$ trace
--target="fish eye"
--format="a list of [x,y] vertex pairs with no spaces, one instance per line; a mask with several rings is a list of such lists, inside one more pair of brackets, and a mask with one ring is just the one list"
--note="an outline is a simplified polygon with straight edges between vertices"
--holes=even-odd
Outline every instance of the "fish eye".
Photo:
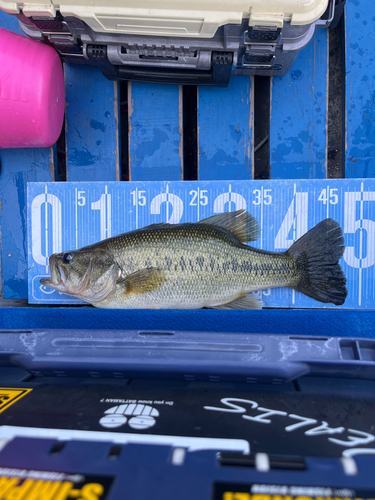
[[73,255],[70,253],[65,253],[63,256],[63,262],[67,264],[69,264],[72,260],[73,259]]

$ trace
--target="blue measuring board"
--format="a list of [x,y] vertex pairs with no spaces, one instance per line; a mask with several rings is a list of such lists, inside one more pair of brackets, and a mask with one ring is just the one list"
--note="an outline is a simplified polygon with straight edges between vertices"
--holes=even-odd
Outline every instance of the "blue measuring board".
[[[48,256],[54,253],[77,249],[115,235],[160,222],[175,224],[185,222],[196,222],[217,213],[246,209],[256,217],[261,229],[261,237],[251,246],[270,251],[285,251],[295,241],[323,219],[330,217],[338,221],[343,229],[346,247],[341,263],[348,280],[348,297],[342,308],[354,308],[367,309],[375,307],[374,271],[375,267],[375,179],[343,180],[211,181],[182,182],[178,181],[138,182],[126,183],[106,182],[28,183],[28,282],[30,303],[71,304],[79,301],[40,286],[39,279],[49,275]],[[265,307],[319,308],[336,306],[323,304],[287,288],[275,288],[257,292],[261,295]]]

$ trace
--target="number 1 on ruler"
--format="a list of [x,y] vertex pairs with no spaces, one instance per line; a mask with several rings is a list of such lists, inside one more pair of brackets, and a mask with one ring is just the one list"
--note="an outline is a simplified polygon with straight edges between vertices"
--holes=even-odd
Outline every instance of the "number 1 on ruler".
[[102,240],[111,237],[111,194],[109,194],[107,186],[105,186],[105,193],[101,196],[99,200],[91,203],[91,210],[100,210],[100,239]]

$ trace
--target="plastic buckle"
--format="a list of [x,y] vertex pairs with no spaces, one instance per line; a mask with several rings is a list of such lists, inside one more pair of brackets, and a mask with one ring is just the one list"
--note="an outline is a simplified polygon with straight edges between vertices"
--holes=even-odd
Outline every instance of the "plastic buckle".
[[270,56],[250,55],[246,54],[242,56],[242,67],[247,68],[270,68],[274,66],[276,61],[276,56]]
[[242,57],[242,67],[250,67],[256,68],[260,67],[265,68],[265,67],[269,68],[274,66],[276,60],[275,51],[275,45],[254,45],[252,46],[247,46],[245,54]]
[[59,15],[56,18],[38,17],[35,16],[30,18],[35,27],[36,27],[45,35],[54,35],[66,33],[73,35],[73,33],[66,21],[61,17],[63,16]]
[[265,44],[265,43],[272,44],[278,44],[281,34],[281,29],[274,26],[255,26],[247,28],[249,29],[244,32],[243,41],[245,45],[256,44],[256,43]]

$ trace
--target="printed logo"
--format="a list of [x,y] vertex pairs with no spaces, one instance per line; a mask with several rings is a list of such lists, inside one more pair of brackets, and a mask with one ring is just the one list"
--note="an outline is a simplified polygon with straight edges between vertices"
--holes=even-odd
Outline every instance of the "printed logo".
[[151,406],[143,404],[136,404],[132,403],[130,404],[123,404],[110,408],[104,412],[105,416],[102,417],[99,422],[103,427],[111,429],[121,427],[127,423],[132,429],[141,430],[149,429],[155,425],[156,419],[159,415],[159,411]]
[[39,470],[19,469],[7,467],[0,467],[0,471],[1,499],[7,498],[27,500],[34,500],[37,498],[42,500],[57,499],[79,498],[81,500],[105,500],[113,482],[113,477],[107,476],[86,475],[56,471],[45,471]]

